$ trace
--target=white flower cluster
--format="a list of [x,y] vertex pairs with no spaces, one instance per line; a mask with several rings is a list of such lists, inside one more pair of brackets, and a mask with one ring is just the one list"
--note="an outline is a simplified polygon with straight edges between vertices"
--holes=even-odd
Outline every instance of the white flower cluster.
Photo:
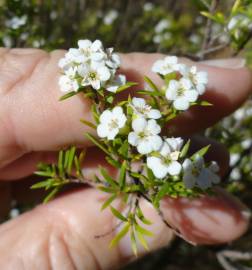
[[91,87],[96,90],[103,88],[111,92],[115,93],[120,86],[126,84],[126,77],[123,75],[117,75],[116,72],[120,65],[120,59],[118,55],[114,53],[112,48],[104,49],[101,41],[97,40],[93,42],[89,40],[78,40],[78,48],[72,48],[66,53],[64,58],[60,59],[59,63],[59,67],[62,69],[63,73],[59,80],[59,85],[62,92],[76,92],[80,89],[86,87]]
[[[161,118],[161,112],[147,104],[144,99],[134,97],[128,106],[131,107],[133,112],[131,126],[132,131],[128,132],[128,143],[136,148],[139,154],[146,155],[146,161],[147,167],[151,169],[156,178],[163,179],[169,175],[174,176],[182,174],[184,183],[187,188],[191,188],[196,185],[204,189],[211,187],[212,183],[216,183],[219,181],[219,177],[216,173],[218,170],[217,164],[213,163],[206,167],[203,158],[199,157],[194,161],[187,159],[183,163],[179,160],[183,143],[183,139],[179,137],[175,138],[164,138],[160,136],[161,128],[157,121],[157,120]],[[119,133],[121,129],[125,127],[127,122],[127,117],[121,107],[117,106],[111,110],[105,110],[100,117],[100,122],[97,128],[97,132],[99,137],[109,140],[114,140]]]
[[188,109],[192,103],[196,102],[200,95],[204,94],[208,80],[207,73],[202,71],[197,71],[196,66],[189,67],[186,65],[178,63],[177,57],[173,56],[169,56],[161,60],[156,61],[152,67],[152,71],[164,77],[172,73],[176,73],[179,75],[179,79],[175,80],[176,79],[170,80],[169,84],[166,86],[165,91],[166,98],[173,106],[177,110],[183,111]]

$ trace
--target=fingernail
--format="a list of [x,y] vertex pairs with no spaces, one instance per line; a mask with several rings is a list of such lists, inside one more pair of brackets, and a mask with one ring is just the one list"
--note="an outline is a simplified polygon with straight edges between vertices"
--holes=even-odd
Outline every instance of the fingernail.
[[239,69],[245,67],[246,63],[246,60],[243,58],[229,58],[227,59],[222,59],[210,60],[202,61],[203,64],[210,66],[225,68],[234,69]]

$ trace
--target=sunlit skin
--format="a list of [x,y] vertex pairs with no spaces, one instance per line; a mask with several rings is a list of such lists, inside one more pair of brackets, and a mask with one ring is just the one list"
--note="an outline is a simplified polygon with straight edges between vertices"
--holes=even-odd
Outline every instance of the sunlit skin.
[[[78,96],[62,102],[57,101],[61,95],[58,85],[60,73],[57,63],[65,52],[60,50],[49,53],[33,49],[0,49],[0,178],[2,182],[0,192],[0,206],[4,209],[9,209],[10,189],[22,201],[30,200],[24,190],[25,180],[20,180],[22,185],[13,184],[12,180],[20,179],[29,175],[35,170],[38,161],[55,161],[56,151],[63,147],[74,144],[82,148],[88,147],[88,156],[83,169],[87,178],[91,178],[97,171],[98,165],[107,166],[112,176],[118,173],[108,166],[104,160],[104,155],[83,137],[84,132],[92,132],[87,127],[80,123],[79,119],[84,118],[91,121],[90,102]],[[111,231],[116,224],[109,211],[100,212],[100,207],[107,195],[91,188],[86,187],[68,193],[45,205],[40,206],[29,212],[0,226],[0,269],[112,269],[120,267],[134,257],[131,251],[129,239],[125,238],[117,247],[111,250],[108,246],[115,233],[112,233],[98,239],[93,236]],[[172,225],[180,230],[186,239],[201,244],[212,244],[228,242],[239,237],[246,231],[249,220],[245,207],[238,201],[220,189],[215,197],[203,197],[195,200],[165,198],[160,205],[165,217]],[[213,103],[213,107],[194,108],[177,119],[167,127],[167,131],[175,135],[188,136],[213,124],[239,107],[252,92],[252,79],[251,72],[240,65],[241,59],[225,61],[226,68],[216,67],[200,63],[195,64],[199,70],[207,71],[209,75],[209,83],[203,99]],[[153,63],[163,55],[133,53],[122,56],[122,73],[126,74],[129,81],[139,82],[138,89],[144,87],[142,78],[145,74],[159,84],[158,76],[150,71]],[[141,201],[145,215],[154,222],[150,229],[156,234],[149,242],[151,250],[164,246],[173,239],[173,233],[165,225],[149,203]],[[220,164],[222,176],[227,168],[228,156],[224,146],[210,140],[212,147],[208,156],[208,160],[215,160]],[[194,137],[194,147],[198,148],[210,143],[205,138]],[[191,64],[188,59],[179,60]],[[141,254],[146,253],[142,249]]]

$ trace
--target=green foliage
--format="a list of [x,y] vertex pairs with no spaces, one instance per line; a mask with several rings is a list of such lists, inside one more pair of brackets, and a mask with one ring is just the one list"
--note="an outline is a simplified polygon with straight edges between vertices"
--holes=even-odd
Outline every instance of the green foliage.
[[[70,183],[78,182],[79,183],[84,182],[84,177],[81,168],[84,156],[84,151],[77,155],[75,147],[71,147],[70,149],[66,150],[62,150],[59,152],[57,164],[48,164],[42,163],[38,164],[38,170],[34,173],[41,177],[45,177],[46,179],[35,184],[30,188],[34,189],[38,189],[42,188],[49,192],[44,201],[45,203],[54,198],[57,193],[66,185]],[[73,179],[77,177],[79,180]]]

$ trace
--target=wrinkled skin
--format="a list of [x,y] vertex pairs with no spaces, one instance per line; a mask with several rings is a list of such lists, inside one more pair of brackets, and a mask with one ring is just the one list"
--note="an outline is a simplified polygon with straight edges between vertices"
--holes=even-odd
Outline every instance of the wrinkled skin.
[[[49,54],[36,49],[0,49],[0,199],[1,213],[5,213],[10,207],[11,195],[24,201],[29,199],[24,188],[26,180],[20,180],[19,184],[11,180],[24,178],[33,172],[38,161],[51,161],[55,160],[57,150],[65,146],[75,144],[82,148],[88,147],[88,158],[83,168],[84,173],[88,179],[96,172],[98,165],[107,166],[112,176],[118,173],[105,163],[103,154],[85,139],[83,133],[89,130],[79,122],[80,117],[91,120],[90,105],[89,101],[77,96],[63,102],[58,101],[61,94],[57,83],[61,72],[57,66],[59,59],[64,55],[65,51],[55,51]],[[48,204],[39,206],[23,215],[0,226],[0,269],[44,269],[114,269],[133,259],[128,237],[121,241],[118,247],[111,250],[107,247],[114,234],[114,232],[98,239],[93,236],[110,231],[116,224],[109,211],[100,212],[100,205],[107,195],[91,188],[83,188],[64,194]],[[227,242],[236,239],[246,231],[250,217],[244,205],[218,188],[216,197],[203,197],[195,200],[165,198],[160,205],[165,217],[170,223],[181,231],[186,239],[199,244],[215,244]],[[210,63],[197,63],[198,68],[209,72],[209,84],[204,99],[213,103],[214,107],[204,108],[195,108],[177,119],[166,128],[170,133],[188,136],[211,125],[240,106],[252,91],[252,78],[249,70],[240,66],[240,60],[227,60],[224,67],[215,67]],[[142,75],[147,75],[160,84],[157,76],[149,71],[153,61],[163,56],[156,54],[146,54],[134,53],[122,56],[122,72],[126,73],[128,80],[140,82],[139,88],[143,87]],[[149,203],[141,201],[144,212],[153,222],[152,229],[156,235],[149,242],[151,250],[161,247],[172,241],[174,234],[165,225]],[[197,136],[193,138],[195,149],[210,143],[214,145],[208,156],[208,160],[216,160],[221,167],[221,174],[225,174],[228,164],[228,156],[225,147],[215,142]],[[192,64],[187,59],[180,60]],[[141,249],[141,255],[146,252]]]

